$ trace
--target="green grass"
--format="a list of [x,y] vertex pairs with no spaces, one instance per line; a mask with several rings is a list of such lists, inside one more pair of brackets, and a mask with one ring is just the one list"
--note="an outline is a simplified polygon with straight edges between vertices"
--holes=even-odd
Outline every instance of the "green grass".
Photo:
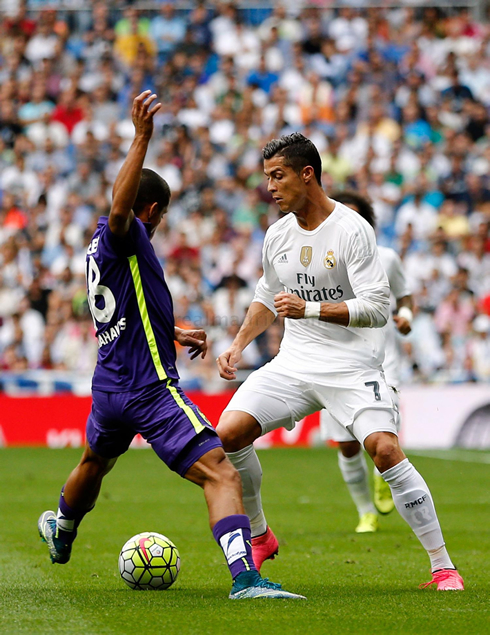
[[[60,485],[81,454],[76,450],[5,449],[0,451],[0,503],[1,515],[0,584],[0,632],[39,634],[61,633],[137,635],[158,633],[173,635],[229,633],[300,634],[333,633],[487,633],[490,629],[490,504],[488,466],[483,462],[470,462],[472,454],[465,451],[463,461],[413,456],[413,461],[430,483],[450,553],[466,579],[465,593],[443,593],[418,589],[418,584],[429,579],[428,560],[419,543],[396,513],[382,519],[382,530],[376,535],[358,536],[352,532],[357,516],[338,473],[335,450],[270,450],[259,453],[264,469],[263,501],[267,516],[281,543],[280,558],[265,564],[262,573],[309,598],[307,602],[267,601],[232,602],[227,600],[230,584],[227,568],[208,528],[205,505],[200,490],[167,470],[150,451],[130,451],[106,479],[97,508],[83,521],[70,564],[51,566],[46,548],[37,537],[36,522],[41,511],[56,507]],[[133,592],[120,580],[116,564],[120,548],[129,537],[142,531],[157,531],[168,535],[179,547],[183,566],[175,586],[165,592]],[[475,460],[489,455],[474,453]]]

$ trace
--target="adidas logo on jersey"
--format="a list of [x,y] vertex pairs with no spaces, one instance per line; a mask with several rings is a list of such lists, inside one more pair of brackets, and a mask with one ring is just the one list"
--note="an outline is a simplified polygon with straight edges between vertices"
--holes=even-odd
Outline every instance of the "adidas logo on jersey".
[[287,255],[285,252],[279,259],[277,262],[278,264],[283,263],[288,263]]

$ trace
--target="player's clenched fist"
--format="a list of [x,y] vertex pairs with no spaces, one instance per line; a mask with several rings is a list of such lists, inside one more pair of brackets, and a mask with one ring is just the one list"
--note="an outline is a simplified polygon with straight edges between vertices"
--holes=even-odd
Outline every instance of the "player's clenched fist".
[[274,297],[274,306],[279,316],[292,319],[299,319],[304,317],[306,302],[295,294],[281,292]]
[[223,379],[232,380],[236,379],[236,373],[237,369],[236,366],[241,358],[241,353],[235,349],[229,349],[222,353],[216,360],[220,375]]
[[410,321],[405,318],[398,315],[396,315],[392,317],[394,321],[398,330],[402,335],[406,335],[410,333],[412,329],[411,326]]
[[135,136],[140,136],[150,138],[153,131],[153,118],[156,112],[161,108],[162,104],[158,103],[150,107],[156,98],[156,95],[151,93],[151,90],[146,90],[136,97],[133,102],[132,113],[132,120],[135,127]]

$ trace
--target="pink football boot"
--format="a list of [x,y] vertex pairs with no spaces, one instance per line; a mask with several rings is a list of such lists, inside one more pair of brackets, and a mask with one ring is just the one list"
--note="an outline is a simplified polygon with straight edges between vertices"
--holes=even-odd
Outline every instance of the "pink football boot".
[[270,528],[268,526],[266,533],[252,539],[252,557],[257,570],[260,572],[260,569],[264,561],[268,559],[274,559],[278,553],[279,547],[278,541]]
[[432,573],[432,580],[429,582],[421,584],[419,588],[426,588],[433,584],[437,584],[437,590],[441,591],[454,590],[464,590],[464,581],[456,569],[442,569]]

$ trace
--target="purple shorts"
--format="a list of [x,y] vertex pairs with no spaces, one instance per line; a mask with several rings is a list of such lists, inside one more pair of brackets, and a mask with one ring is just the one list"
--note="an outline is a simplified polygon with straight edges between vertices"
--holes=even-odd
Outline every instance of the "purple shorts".
[[139,433],[148,442],[159,457],[174,471],[183,476],[195,462],[212,449],[223,446],[213,427],[197,407],[184,393],[175,380],[168,380],[141,390],[118,393],[112,393],[92,390],[92,410],[87,421],[86,433],[89,446],[97,454],[105,458],[115,458],[127,451],[135,435]]

